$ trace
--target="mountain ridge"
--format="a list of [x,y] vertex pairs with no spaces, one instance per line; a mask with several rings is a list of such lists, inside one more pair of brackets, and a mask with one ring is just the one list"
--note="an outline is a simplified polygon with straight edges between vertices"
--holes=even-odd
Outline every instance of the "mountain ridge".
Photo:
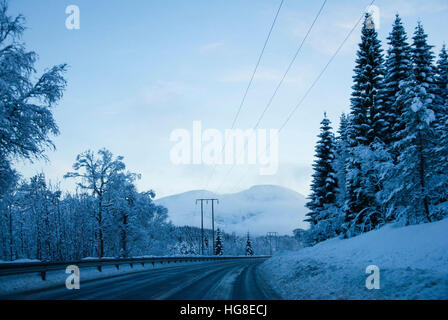
[[[215,228],[220,227],[225,231],[240,234],[248,232],[255,235],[263,235],[270,231],[274,231],[284,235],[292,235],[292,231],[297,228],[307,228],[307,223],[303,222],[306,211],[305,205],[306,200],[303,195],[285,187],[273,185],[255,185],[245,190],[233,193],[219,194],[206,190],[192,190],[177,194],[160,198],[155,200],[156,204],[167,207],[170,221],[179,226],[188,225],[200,227],[200,205],[195,204],[197,198],[219,198],[219,204],[215,204]],[[211,204],[204,203],[204,227],[209,228],[211,224]]]

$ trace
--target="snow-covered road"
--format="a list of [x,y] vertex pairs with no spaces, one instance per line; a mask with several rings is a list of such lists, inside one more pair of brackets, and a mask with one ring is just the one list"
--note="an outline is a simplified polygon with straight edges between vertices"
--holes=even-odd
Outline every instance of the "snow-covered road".
[[94,279],[83,282],[81,277],[80,290],[66,290],[64,283],[56,287],[22,293],[11,294],[1,298],[18,299],[196,299],[276,299],[280,298],[264,282],[258,275],[258,266],[264,261],[233,261],[229,262],[217,262],[192,264],[158,269],[149,269],[131,273],[118,275],[100,279]]

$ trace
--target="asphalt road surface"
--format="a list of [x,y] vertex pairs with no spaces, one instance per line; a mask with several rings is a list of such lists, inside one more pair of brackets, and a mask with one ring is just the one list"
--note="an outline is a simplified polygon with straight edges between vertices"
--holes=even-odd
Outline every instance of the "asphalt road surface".
[[13,299],[122,299],[148,299],[155,300],[160,299],[175,300],[179,299],[194,300],[211,300],[215,299],[244,300],[267,300],[280,298],[264,281],[257,268],[265,259],[246,260],[219,262],[209,262],[176,266],[157,269],[152,269],[100,279],[81,282],[80,290],[67,290],[64,285],[58,288],[46,289],[9,297]]

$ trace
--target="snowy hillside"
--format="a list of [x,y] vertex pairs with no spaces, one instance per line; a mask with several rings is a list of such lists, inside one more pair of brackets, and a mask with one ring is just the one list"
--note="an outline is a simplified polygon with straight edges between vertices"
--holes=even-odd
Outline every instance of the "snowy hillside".
[[[228,194],[216,194],[203,190],[192,191],[159,199],[154,202],[168,208],[169,219],[176,225],[183,225],[200,226],[200,204],[195,205],[195,198],[219,198],[219,204],[215,206],[215,226],[223,228],[227,232],[244,233],[248,231],[255,235],[263,235],[270,231],[275,231],[281,234],[292,235],[292,231],[298,227],[307,229],[307,224],[303,222],[306,209],[304,205],[306,201],[304,196],[292,190],[282,187],[270,185],[259,185],[238,193]],[[205,227],[211,227],[211,204],[204,204]]]
[[[434,223],[403,227],[389,225],[381,229],[360,235],[350,239],[331,239],[314,246],[295,252],[283,253],[268,260],[262,266],[262,271],[273,287],[287,299],[448,299],[448,218]],[[367,278],[366,269],[370,265],[377,265],[380,271],[380,289],[366,290],[365,283]]]

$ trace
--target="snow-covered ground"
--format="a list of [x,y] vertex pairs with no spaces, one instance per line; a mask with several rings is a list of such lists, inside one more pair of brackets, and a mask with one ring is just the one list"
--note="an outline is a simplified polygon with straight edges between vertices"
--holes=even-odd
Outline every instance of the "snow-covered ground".
[[[261,266],[261,270],[270,284],[286,299],[448,299],[448,218],[441,221],[427,224],[404,227],[399,227],[395,225],[388,225],[380,229],[349,239],[330,239],[313,247],[305,248],[300,251],[281,253],[268,260]],[[380,272],[380,289],[366,289],[366,279],[372,273],[366,274],[366,268],[370,265],[376,265]]]

